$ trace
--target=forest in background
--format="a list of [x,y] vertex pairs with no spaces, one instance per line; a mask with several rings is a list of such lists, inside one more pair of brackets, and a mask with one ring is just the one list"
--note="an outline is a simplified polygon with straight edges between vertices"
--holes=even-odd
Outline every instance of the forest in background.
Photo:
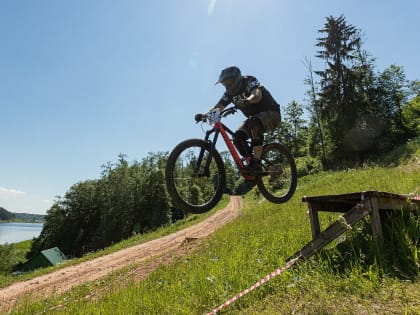
[[[319,49],[315,57],[322,61],[325,67],[321,69],[313,69],[311,59],[305,61],[309,73],[305,81],[308,87],[306,104],[300,104],[293,100],[282,108],[283,121],[280,127],[266,137],[266,141],[277,141],[286,144],[296,158],[299,176],[310,174],[323,170],[352,168],[377,160],[381,155],[419,135],[420,127],[420,80],[408,81],[403,68],[393,64],[383,70],[378,70],[373,56],[363,49],[362,31],[345,20],[344,15],[337,18],[330,16],[318,32],[319,36],[315,44]],[[117,164],[109,163],[103,166],[101,178],[77,183],[70,188],[64,196],[55,201],[47,213],[43,230],[40,236],[33,240],[29,258],[44,249],[57,246],[68,256],[80,256],[87,252],[98,250],[135,234],[150,231],[160,226],[172,223],[185,215],[181,210],[174,208],[167,195],[164,178],[164,169],[168,153],[151,153],[141,161],[128,162],[124,155],[120,155]],[[222,155],[228,166],[228,185],[231,189],[239,178],[227,153]]]
[[39,223],[44,221],[44,215],[25,213],[14,213],[9,211],[2,207],[0,207],[0,221],[9,221],[30,222],[35,222]]

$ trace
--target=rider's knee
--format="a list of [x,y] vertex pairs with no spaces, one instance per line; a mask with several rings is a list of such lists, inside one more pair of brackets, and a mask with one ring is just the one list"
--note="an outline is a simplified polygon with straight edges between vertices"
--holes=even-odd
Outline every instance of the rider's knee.
[[240,129],[236,131],[233,136],[234,140],[235,143],[240,142],[246,141],[249,137],[247,133],[243,130]]
[[250,127],[252,132],[253,145],[261,145],[263,144],[264,136],[264,128],[262,123],[261,120],[256,117],[251,117],[249,120]]
[[255,146],[262,146],[264,142],[264,135],[259,136],[258,138],[254,138],[252,141],[252,145]]
[[255,116],[253,116],[249,118],[249,124],[251,129],[257,129],[257,128],[262,130],[264,128],[263,125],[262,121],[257,117]]

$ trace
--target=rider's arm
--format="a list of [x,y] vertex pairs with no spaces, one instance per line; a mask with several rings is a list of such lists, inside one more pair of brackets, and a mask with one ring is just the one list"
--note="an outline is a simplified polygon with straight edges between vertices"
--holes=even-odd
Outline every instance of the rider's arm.
[[262,98],[262,89],[259,87],[257,87],[252,90],[250,94],[247,98],[247,100],[251,103],[258,103]]
[[220,109],[221,112],[226,106],[224,105],[220,102],[219,102],[209,110],[209,112],[217,108]]
[[228,104],[229,105],[232,101],[232,98],[225,92],[216,105],[212,107],[209,111],[211,111],[217,108],[221,110],[220,111],[224,110]]

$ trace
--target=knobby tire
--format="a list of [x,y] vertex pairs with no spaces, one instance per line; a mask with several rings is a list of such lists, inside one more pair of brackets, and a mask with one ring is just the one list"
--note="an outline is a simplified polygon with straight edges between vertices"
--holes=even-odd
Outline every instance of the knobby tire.
[[[222,158],[215,148],[213,148],[213,144],[200,139],[190,139],[184,141],[177,145],[169,155],[165,171],[165,177],[167,189],[174,205],[176,207],[188,213],[200,214],[208,211],[214,207],[221,199],[226,187],[226,177],[224,164]],[[182,164],[181,157],[183,153],[187,152],[191,149],[204,150],[206,156],[211,152],[213,164],[216,169],[216,177],[217,185],[213,194],[203,201],[197,201],[186,200],[188,199],[181,190],[189,186],[187,186],[181,189],[177,187],[176,180],[176,176],[180,163]],[[198,178],[190,176],[192,181]],[[207,180],[211,181],[212,179],[208,176]],[[203,180],[206,180],[205,176],[202,176]],[[187,174],[186,182],[189,179]]]
[[269,188],[270,185],[267,179],[267,175],[257,176],[256,180],[257,186],[262,195],[268,200],[274,203],[280,204],[285,202],[289,200],[293,195],[296,189],[297,183],[297,173],[295,161],[287,147],[282,144],[278,143],[270,143],[265,145],[264,145],[262,157],[263,168],[264,170],[264,161],[271,153],[276,152],[281,158],[284,163],[284,165],[287,169],[287,174],[283,176],[284,175],[278,175],[283,177],[287,181],[284,189],[284,193],[278,196],[273,193]]

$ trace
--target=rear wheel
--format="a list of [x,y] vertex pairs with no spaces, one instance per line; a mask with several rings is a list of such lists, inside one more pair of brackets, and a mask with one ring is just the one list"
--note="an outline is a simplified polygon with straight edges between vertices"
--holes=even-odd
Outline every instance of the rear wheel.
[[262,195],[268,200],[274,203],[282,203],[288,201],[293,195],[296,189],[297,183],[297,174],[295,162],[289,150],[283,145],[279,143],[271,143],[264,146],[261,161],[263,171],[262,175],[257,176],[256,181],[258,187]]
[[220,200],[226,187],[226,178],[224,165],[219,153],[213,148],[211,144],[199,139],[192,139],[182,142],[176,146],[169,156],[167,162],[165,175],[167,188],[174,205],[187,212],[194,213],[202,213],[207,211],[214,207]]

